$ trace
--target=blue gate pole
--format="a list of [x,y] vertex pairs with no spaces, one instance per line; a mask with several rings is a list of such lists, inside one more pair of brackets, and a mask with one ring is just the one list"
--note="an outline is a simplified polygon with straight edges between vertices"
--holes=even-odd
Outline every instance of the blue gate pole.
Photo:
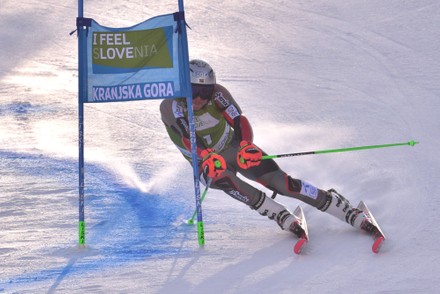
[[[193,171],[195,194],[195,198],[197,214],[197,222],[198,242],[201,247],[205,244],[204,231],[204,226],[203,222],[201,201],[200,192],[200,186],[198,164],[198,160],[196,150],[196,138],[194,120],[193,110],[192,105],[192,96],[190,93],[187,99],[188,115],[191,147]],[[191,86],[189,72],[189,58],[187,37],[186,26],[184,17],[179,20],[181,22],[180,26],[181,30],[181,42],[179,42],[181,47],[182,57],[181,55],[182,60],[181,65],[182,63],[183,82],[187,84],[191,93]],[[179,0],[179,12],[184,16],[184,8],[183,0]]]
[[[78,136],[79,158],[78,162],[79,174],[79,221],[78,232],[79,236],[78,243],[80,245],[85,245],[85,215],[84,210],[85,206],[84,201],[84,105],[84,101],[87,96],[87,48],[86,39],[87,29],[77,19],[78,41],[78,83],[79,87],[78,98]],[[83,0],[78,0],[78,19],[83,19]]]

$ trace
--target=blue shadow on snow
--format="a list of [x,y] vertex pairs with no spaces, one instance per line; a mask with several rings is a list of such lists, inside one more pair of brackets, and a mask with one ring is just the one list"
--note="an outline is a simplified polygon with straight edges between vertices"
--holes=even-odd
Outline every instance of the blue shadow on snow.
[[[184,202],[180,196],[160,195],[155,195],[143,193],[137,189],[125,186],[109,171],[98,165],[86,164],[86,192],[85,203],[86,225],[86,247],[73,246],[69,248],[56,247],[54,243],[49,252],[44,252],[43,258],[49,259],[54,255],[68,258],[67,264],[44,269],[34,272],[28,272],[24,269],[24,274],[0,281],[0,291],[13,286],[45,281],[54,281],[49,291],[54,291],[67,276],[72,276],[147,259],[152,257],[171,256],[184,253],[180,242],[174,238],[182,238],[182,229],[174,224],[183,213],[187,213],[189,204]],[[67,182],[72,187],[72,179],[78,179],[73,173],[77,172],[77,162],[38,155],[26,154],[0,150],[1,168],[5,165],[9,166],[9,172],[20,174],[27,173],[32,176],[56,178],[59,185],[64,188]],[[72,235],[77,235],[77,221],[72,220]]]

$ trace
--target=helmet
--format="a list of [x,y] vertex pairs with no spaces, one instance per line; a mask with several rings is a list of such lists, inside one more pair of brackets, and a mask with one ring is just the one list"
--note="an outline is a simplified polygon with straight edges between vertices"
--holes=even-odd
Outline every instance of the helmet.
[[196,60],[191,60],[189,63],[190,73],[191,83],[194,84],[208,85],[212,85],[216,84],[216,79],[215,74],[213,70],[209,64],[201,60],[195,59]]

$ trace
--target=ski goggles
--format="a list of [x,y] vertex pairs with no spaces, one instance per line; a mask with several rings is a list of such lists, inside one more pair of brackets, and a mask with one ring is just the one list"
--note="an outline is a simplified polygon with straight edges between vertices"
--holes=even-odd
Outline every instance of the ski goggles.
[[214,89],[214,85],[193,84],[192,85],[191,83],[192,89],[192,98],[195,99],[196,97],[200,97],[203,100],[207,100],[211,99]]

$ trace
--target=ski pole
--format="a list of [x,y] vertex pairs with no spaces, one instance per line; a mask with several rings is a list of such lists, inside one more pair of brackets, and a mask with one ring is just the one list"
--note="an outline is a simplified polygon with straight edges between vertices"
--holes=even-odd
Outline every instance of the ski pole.
[[[212,180],[212,178],[208,178],[207,184],[202,194],[200,201],[202,203],[207,193],[208,189],[211,184]],[[194,223],[194,219],[197,213],[197,208],[196,208],[191,218],[187,220],[186,219],[186,224],[191,225],[195,224]]]
[[410,146],[414,146],[419,143],[419,142],[412,140],[411,141],[400,143],[377,145],[364,146],[345,148],[337,149],[319,150],[315,151],[301,152],[284,154],[272,155],[268,155],[262,156],[262,160],[269,159],[285,157],[289,157],[307,155],[317,154],[332,153],[342,152],[353,151],[369,149],[383,148],[390,147],[399,146],[403,146],[407,145]]

